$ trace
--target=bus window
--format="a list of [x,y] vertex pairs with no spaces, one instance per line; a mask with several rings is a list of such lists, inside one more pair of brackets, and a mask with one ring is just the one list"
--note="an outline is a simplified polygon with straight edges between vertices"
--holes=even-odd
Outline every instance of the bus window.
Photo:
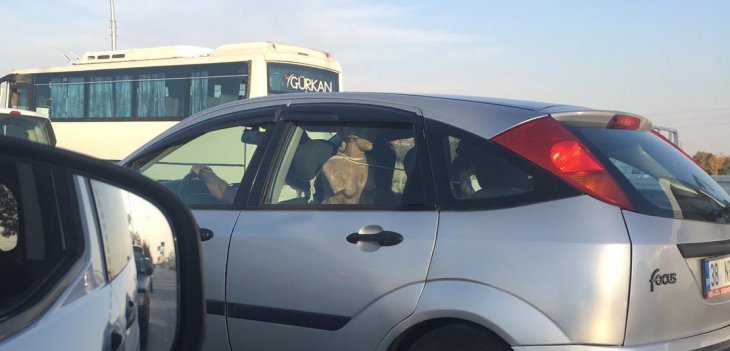
[[190,84],[191,106],[191,114],[199,112],[207,108],[234,101],[246,98],[248,71],[247,65],[238,63],[238,64],[217,65],[215,66],[201,67],[192,71],[192,78]]
[[12,84],[10,92],[10,108],[13,108],[25,110],[29,110],[30,109],[28,96],[29,92],[27,86],[13,85]]

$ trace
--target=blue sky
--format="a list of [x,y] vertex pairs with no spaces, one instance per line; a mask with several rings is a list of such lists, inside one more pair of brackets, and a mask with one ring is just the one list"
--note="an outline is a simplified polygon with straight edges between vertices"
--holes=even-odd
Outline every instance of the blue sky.
[[[226,43],[268,40],[285,42],[325,50],[340,60],[345,71],[345,90],[447,93],[546,101],[633,112],[647,116],[657,124],[678,128],[684,148],[691,153],[701,150],[730,155],[730,1],[396,1],[271,0],[267,1],[213,0],[116,0],[119,49],[169,45],[195,45],[213,48]],[[15,33],[3,51],[0,73],[15,68],[58,65],[65,62],[60,53],[109,49],[109,0],[45,1],[3,0],[0,4],[0,20]]]

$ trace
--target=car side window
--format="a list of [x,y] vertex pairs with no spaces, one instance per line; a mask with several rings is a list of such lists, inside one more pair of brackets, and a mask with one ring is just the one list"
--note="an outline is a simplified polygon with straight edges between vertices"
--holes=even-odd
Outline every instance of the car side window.
[[440,170],[437,180],[440,195],[439,200],[443,209],[483,209],[511,207],[576,195],[576,191],[535,166],[493,143],[488,140],[451,126],[433,121],[427,121],[426,125],[431,155],[436,159],[434,167]]
[[70,264],[80,257],[83,252],[84,242],[74,218],[74,212],[77,207],[69,174],[62,171],[53,170],[43,166],[16,162],[0,158],[0,268],[0,319],[18,314],[36,303],[51,292],[51,287],[73,268]]
[[91,180],[91,183],[96,207],[98,224],[101,235],[106,263],[107,279],[111,281],[126,267],[133,257],[132,250],[132,235],[134,231],[131,221],[131,217],[128,215],[129,211],[125,206],[128,202],[127,194],[122,190],[113,186],[100,182]]
[[223,204],[232,204],[235,199],[240,183],[258,148],[268,127],[267,123],[247,126],[234,126],[210,131],[184,143],[167,148],[152,159],[141,165],[134,164],[142,174],[157,181],[174,192],[186,203],[190,205]]
[[406,123],[383,123],[371,124],[340,122],[304,123],[292,125],[286,144],[279,156],[271,181],[267,184],[264,199],[264,205],[301,206],[312,208],[338,206],[387,205],[398,206],[404,204],[408,193],[417,193],[421,191],[420,186],[415,181],[416,146],[413,125]]
[[534,178],[532,174],[520,167],[507,161],[499,155],[494,147],[490,147],[487,142],[481,143],[477,140],[472,140],[449,135],[448,140],[448,159],[449,163],[448,172],[452,195],[457,199],[469,199],[496,198],[526,194],[534,190],[535,186]]

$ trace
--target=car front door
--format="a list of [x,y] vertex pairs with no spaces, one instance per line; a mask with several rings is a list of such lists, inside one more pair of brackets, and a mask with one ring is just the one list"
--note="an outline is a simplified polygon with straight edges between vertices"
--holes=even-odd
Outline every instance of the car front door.
[[227,317],[231,347],[236,350],[373,350],[389,330],[412,313],[415,308],[426,278],[436,236],[438,217],[430,184],[419,111],[363,105],[294,104],[287,110],[272,137],[278,147],[269,147],[244,211],[240,214],[232,235],[228,259],[226,294]]
[[[257,157],[264,152],[267,133],[279,108],[273,107],[238,114],[183,130],[158,152],[140,158],[132,165],[144,175],[156,180],[178,195],[191,209],[200,229],[205,291],[207,304],[206,335],[203,350],[228,350],[229,346],[225,316],[225,285],[227,254],[231,235],[243,204],[237,198],[239,193],[246,194],[256,172]],[[218,193],[212,192],[208,185],[214,179],[223,191]],[[194,166],[204,171],[193,172]]]

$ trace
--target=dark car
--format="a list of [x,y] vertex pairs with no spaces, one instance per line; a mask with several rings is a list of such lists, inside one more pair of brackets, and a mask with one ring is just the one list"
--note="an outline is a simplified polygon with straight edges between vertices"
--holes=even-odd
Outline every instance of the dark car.
[[151,294],[153,289],[152,278],[153,269],[150,259],[146,257],[143,247],[135,245],[133,248],[134,250],[135,263],[137,268],[137,298],[139,322],[140,334],[140,341],[142,345],[145,345],[147,340],[149,327],[150,304]]

